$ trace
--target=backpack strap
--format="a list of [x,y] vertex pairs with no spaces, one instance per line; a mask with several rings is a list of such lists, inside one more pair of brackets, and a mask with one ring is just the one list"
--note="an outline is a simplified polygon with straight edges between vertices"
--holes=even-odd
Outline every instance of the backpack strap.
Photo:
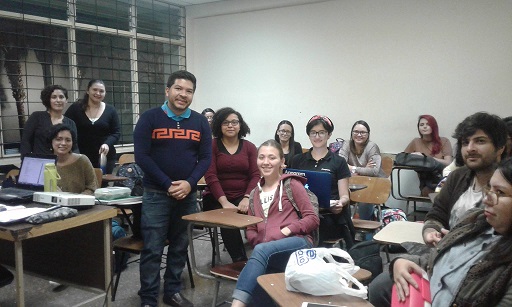
[[291,188],[290,182],[291,178],[287,178],[283,183],[286,194],[297,214],[300,220],[301,218],[302,220],[302,215],[293,197],[293,192]]
[[254,204],[254,200],[253,200],[255,192],[256,187],[255,189],[254,189],[250,192],[249,201],[249,211],[251,212],[254,217],[255,215]]

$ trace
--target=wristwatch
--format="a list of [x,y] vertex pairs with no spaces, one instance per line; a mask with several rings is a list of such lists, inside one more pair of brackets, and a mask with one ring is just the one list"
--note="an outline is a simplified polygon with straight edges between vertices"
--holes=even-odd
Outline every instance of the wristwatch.
[[356,166],[354,166],[351,168],[351,172],[352,174],[356,173],[356,168],[357,170]]

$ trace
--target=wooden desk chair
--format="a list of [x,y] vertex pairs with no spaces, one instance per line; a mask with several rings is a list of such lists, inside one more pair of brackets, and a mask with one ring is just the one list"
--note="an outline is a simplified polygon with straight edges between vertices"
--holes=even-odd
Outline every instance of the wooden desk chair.
[[394,162],[392,158],[388,156],[381,156],[381,168],[387,177],[389,177],[391,174],[393,167]]
[[102,184],[102,178],[103,174],[101,169],[99,168],[94,168],[95,173],[97,181],[97,187],[100,188]]
[[118,162],[121,165],[129,163],[135,162],[134,154],[128,153],[127,154],[123,154],[119,157]]
[[[120,238],[113,242],[113,249],[115,253],[128,253],[133,254],[140,255],[143,248],[143,239],[135,238],[131,236],[126,237]],[[116,277],[112,291],[112,301],[115,301],[116,293],[118,288],[120,277],[123,270],[122,269],[116,272],[115,271]],[[195,288],[189,256],[187,254],[187,266],[191,287],[191,288]],[[161,269],[166,269],[166,253],[163,254],[162,260],[162,264]],[[138,262],[141,260],[138,257],[137,259],[127,262],[127,265],[131,263]],[[168,245],[168,242],[165,243]]]
[[391,183],[389,179],[385,178],[361,176],[349,177],[349,184],[360,184],[368,186],[364,189],[356,191],[350,193],[350,200],[355,203],[356,209],[357,212],[357,203],[367,203],[375,205],[378,207],[378,213],[379,221],[371,221],[356,219],[352,220],[355,228],[361,230],[374,232],[380,228],[382,224],[379,218],[382,216],[381,207],[387,200],[389,198],[391,190]]
[[236,262],[228,264],[215,266],[210,269],[211,275],[215,278],[214,299],[211,306],[217,306],[218,293],[219,291],[221,280],[225,279],[237,282],[239,276],[241,272],[246,265],[247,261],[239,261],[241,262]]

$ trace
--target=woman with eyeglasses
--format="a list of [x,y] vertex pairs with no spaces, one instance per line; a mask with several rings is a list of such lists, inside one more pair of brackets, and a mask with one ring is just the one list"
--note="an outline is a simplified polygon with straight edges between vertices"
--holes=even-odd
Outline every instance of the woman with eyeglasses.
[[206,117],[211,128],[213,117],[215,115],[215,111],[213,109],[209,108],[205,108],[201,113],[202,115]]
[[[212,120],[212,133],[215,138],[212,143],[212,161],[208,170],[205,175],[205,179],[208,186],[203,195],[203,207],[204,211],[222,208],[233,208],[245,214],[248,209],[250,192],[255,188],[260,177],[257,165],[257,150],[255,144],[243,139],[251,130],[240,113],[231,108],[227,107],[218,110]],[[221,228],[221,233],[224,244],[233,261],[234,262],[248,260],[239,230]]]
[[[452,146],[450,142],[447,138],[439,136],[439,131],[436,119],[430,115],[420,115],[418,119],[417,127],[420,138],[414,138],[409,144],[403,152],[429,156],[433,158],[445,166],[448,166],[452,161]],[[421,195],[426,196],[435,191],[436,186],[442,178],[441,169],[440,172],[430,173],[423,172],[419,173]]]
[[[385,175],[381,168],[381,160],[380,149],[374,142],[370,141],[370,126],[363,120],[358,120],[352,125],[350,142],[344,142],[338,154],[346,160],[353,176],[362,175],[362,176],[379,177],[385,177]],[[374,206],[369,204],[360,203],[358,206],[359,219],[371,220],[373,216]]]
[[432,306],[512,306],[512,159],[507,159],[502,162],[492,176],[488,187],[483,189],[483,206],[469,210],[464,219],[449,231],[445,230],[446,234],[436,247],[431,249],[429,254],[418,256],[406,255],[407,259],[401,258],[392,261],[390,265],[391,274],[381,274],[370,284],[369,293],[369,302],[376,306],[391,306],[391,289],[394,284],[397,289],[398,299],[402,302],[410,292],[409,286],[417,287],[411,276],[412,271],[421,274],[422,269],[426,269],[430,279],[430,289],[432,301]]
[[290,121],[286,120],[282,120],[277,127],[276,132],[274,137],[275,141],[279,142],[281,146],[284,153],[285,161],[285,165],[288,166],[290,165],[290,162],[294,155],[302,153],[302,147],[300,143],[294,140],[294,129],[293,125]]
[[327,210],[321,213],[321,220],[319,230],[319,239],[321,245],[325,240],[342,237],[348,250],[354,243],[355,230],[352,223],[349,202],[348,179],[351,175],[345,159],[331,152],[327,147],[328,141],[331,136],[334,129],[333,123],[327,116],[315,115],[307,122],[306,131],[312,145],[311,149],[307,152],[293,157],[291,163],[291,168],[305,170],[330,172],[332,178],[331,183],[331,200],[335,201],[333,205]]

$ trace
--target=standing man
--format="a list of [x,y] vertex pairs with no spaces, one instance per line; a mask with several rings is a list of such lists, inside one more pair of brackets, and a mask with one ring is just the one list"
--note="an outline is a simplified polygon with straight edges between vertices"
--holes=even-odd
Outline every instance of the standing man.
[[[482,205],[482,188],[487,186],[498,164],[504,156],[504,151],[507,135],[506,125],[500,117],[482,112],[467,116],[456,128],[453,137],[457,139],[457,146],[456,161],[463,161],[464,165],[450,173],[441,191],[434,201],[432,208],[426,216],[423,228],[423,237],[426,244],[434,247],[461,219],[468,210]],[[384,272],[379,275],[370,283],[368,292],[369,302],[375,306],[391,306],[391,291],[394,281],[389,272]],[[462,272],[464,268],[456,267],[446,267],[444,271],[447,275]],[[484,243],[481,248],[486,248]],[[409,256],[401,256],[405,259]]]
[[144,172],[144,191],[142,203],[141,231],[144,243],[140,258],[140,287],[141,306],[158,306],[160,280],[160,265],[166,239],[169,243],[166,268],[164,276],[164,289],[163,302],[171,306],[194,306],[191,302],[181,295],[181,275],[186,262],[188,249],[187,222],[182,220],[182,216],[196,212],[196,186],[198,181],[206,172],[211,162],[212,138],[207,118],[189,108],[196,88],[196,77],[188,71],[176,71],[169,77],[165,91],[167,99],[161,107],[152,108],[141,115],[134,131],[134,142],[135,160]]

